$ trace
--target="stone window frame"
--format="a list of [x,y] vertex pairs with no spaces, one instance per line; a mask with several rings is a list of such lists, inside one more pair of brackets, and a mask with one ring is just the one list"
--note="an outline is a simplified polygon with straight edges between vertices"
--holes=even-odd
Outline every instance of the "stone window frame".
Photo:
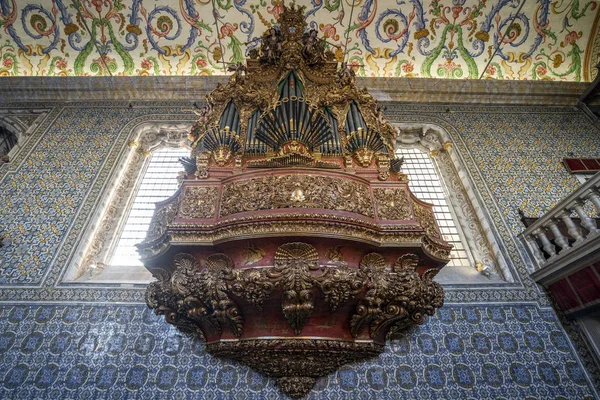
[[433,163],[439,173],[441,179],[448,192],[447,200],[464,240],[464,244],[469,250],[475,261],[474,268],[483,275],[489,278],[501,279],[507,282],[515,282],[505,257],[492,234],[493,229],[483,206],[476,197],[474,187],[462,162],[455,150],[449,134],[441,126],[425,123],[392,123],[398,130],[396,141],[396,147],[415,147],[429,152]]
[[16,144],[11,148],[9,152],[0,159],[0,166],[13,161],[16,156],[35,130],[44,118],[40,116],[47,116],[49,109],[35,109],[0,109],[0,126],[12,133],[17,139]]
[[106,200],[99,205],[91,217],[90,226],[90,231],[82,237],[73,258],[61,280],[65,283],[124,283],[122,282],[112,282],[101,279],[104,271],[104,264],[110,257],[118,239],[115,233],[120,232],[126,220],[137,190],[146,170],[152,152],[160,148],[169,147],[175,148],[184,147],[189,148],[188,134],[192,124],[187,122],[175,123],[151,121],[142,123],[132,129],[127,144],[127,150],[111,175],[113,176],[104,192],[103,196]]

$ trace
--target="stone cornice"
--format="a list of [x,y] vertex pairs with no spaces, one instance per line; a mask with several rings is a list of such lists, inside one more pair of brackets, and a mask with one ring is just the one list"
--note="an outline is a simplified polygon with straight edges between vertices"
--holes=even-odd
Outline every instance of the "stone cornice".
[[[185,100],[194,101],[201,100],[220,83],[226,82],[227,76],[198,77],[194,76],[162,76],[156,77],[13,77],[0,79],[0,103],[57,101],[58,102],[117,100],[143,101],[152,100]],[[461,80],[428,79],[420,78],[358,78],[356,86],[367,87],[378,101],[389,101],[418,103],[511,104],[576,106],[579,96],[588,88],[590,83],[534,81]]]

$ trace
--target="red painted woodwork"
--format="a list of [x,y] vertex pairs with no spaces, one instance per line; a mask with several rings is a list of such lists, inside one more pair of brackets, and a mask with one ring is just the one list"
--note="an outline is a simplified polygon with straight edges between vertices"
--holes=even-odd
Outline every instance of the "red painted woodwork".
[[581,306],[581,304],[577,298],[575,293],[572,289],[566,277],[550,285],[549,288],[554,298],[557,302],[559,306],[563,311],[567,311],[577,307]]

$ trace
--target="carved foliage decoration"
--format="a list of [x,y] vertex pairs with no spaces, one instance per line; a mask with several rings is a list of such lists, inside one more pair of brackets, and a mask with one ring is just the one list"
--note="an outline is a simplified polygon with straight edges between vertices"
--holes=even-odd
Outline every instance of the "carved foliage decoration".
[[377,212],[379,219],[388,220],[402,220],[411,219],[412,214],[410,208],[408,196],[406,190],[399,188],[376,188],[373,190],[377,208]]
[[145,241],[149,242],[158,238],[165,232],[168,226],[174,219],[182,197],[178,196],[175,200],[169,203],[157,207],[151,220]]
[[231,300],[226,292],[228,288],[228,283],[233,279],[232,270],[233,264],[228,256],[221,253],[213,254],[200,264],[194,256],[182,252],[174,257],[171,276],[165,275],[161,276],[158,281],[151,283],[146,293],[147,304],[159,314],[166,314],[168,322],[173,323],[169,318],[186,325],[207,322],[216,332],[221,333],[223,325],[228,326],[235,336],[239,337],[242,333],[243,319],[238,306]]
[[441,235],[432,209],[428,207],[421,205],[417,200],[412,202],[414,209],[416,218],[426,232],[428,236],[435,238],[441,239]]
[[314,309],[313,279],[310,272],[319,269],[318,260],[318,254],[314,247],[308,244],[299,242],[285,244],[279,247],[276,252],[274,258],[275,267],[266,274],[270,279],[281,280],[281,286],[283,287],[282,310],[285,317],[288,321],[296,334],[299,334],[308,319],[311,315]]
[[[225,216],[241,212],[293,207],[298,208],[319,208],[357,213],[370,217],[374,216],[368,185],[339,178],[309,175],[280,175],[248,179],[234,182],[224,185],[220,215]],[[301,188],[304,198],[292,197],[292,193]]]
[[356,338],[367,327],[372,338],[376,338],[382,329],[386,330],[393,325],[402,326],[422,323],[425,315],[432,315],[443,303],[443,291],[440,285],[432,280],[437,270],[429,269],[420,277],[416,269],[420,260],[413,253],[400,256],[390,271],[388,262],[379,253],[371,253],[364,256],[357,269],[345,265],[331,266],[319,266],[317,250],[309,244],[298,242],[281,245],[274,254],[274,267],[235,269],[229,257],[220,253],[214,254],[199,263],[192,255],[181,253],[174,258],[171,276],[165,273],[158,276],[159,280],[150,285],[147,292],[147,304],[159,314],[179,314],[177,320],[196,322],[207,322],[219,334],[225,324],[238,337],[242,334],[243,319],[238,305],[229,297],[230,293],[247,300],[259,309],[276,289],[282,291],[281,308],[284,316],[295,333],[299,334],[314,310],[315,290],[319,288],[332,313],[340,306],[364,292],[350,321],[351,333]]
[[[358,337],[366,331],[372,341],[360,340],[355,342],[321,338],[274,339],[257,339],[237,341],[213,341],[207,345],[208,351],[216,355],[240,361],[277,380],[277,385],[292,398],[306,395],[318,377],[326,375],[346,363],[366,359],[381,353],[386,335],[423,322],[426,315],[432,315],[443,303],[443,291],[440,285],[432,280],[438,269],[428,269],[420,277],[417,268],[420,259],[412,253],[400,256],[390,270],[389,263],[381,254],[371,253],[364,256],[356,269],[343,264],[320,266],[318,253],[312,245],[298,241],[281,245],[274,254],[274,265],[270,267],[248,268],[235,268],[229,257],[221,253],[214,254],[199,262],[193,255],[182,253],[176,255],[170,268],[154,271],[158,280],[149,285],[146,294],[147,304],[158,314],[164,314],[168,322],[184,330],[195,332],[202,338],[210,335],[220,337],[225,327],[237,337],[242,337],[244,324],[242,302],[236,303],[233,298],[243,298],[260,311],[267,300],[271,308],[274,302],[280,302],[282,315],[296,334],[300,334],[313,314],[318,301],[326,301],[333,317],[350,328],[351,336]],[[356,308],[348,315],[346,310],[336,315],[340,305],[358,298]],[[271,298],[274,293],[281,293],[281,299]]]
[[251,340],[207,343],[207,349],[211,354],[239,361],[268,376],[276,379],[276,384],[284,393],[293,398],[300,398],[305,396],[312,388],[318,378],[330,374],[345,364],[362,361],[378,356],[385,349],[382,345],[374,343],[331,340],[297,339],[292,340],[270,339],[257,339]]
[[432,316],[435,310],[443,305],[444,294],[440,285],[432,280],[437,270],[429,270],[420,278],[416,270],[419,260],[415,254],[405,254],[398,259],[390,271],[386,271],[387,263],[383,257],[375,252],[365,256],[360,264],[360,271],[367,278],[365,296],[360,300],[355,313],[352,317],[350,322],[351,334],[356,338],[366,326],[372,338],[377,337],[381,331],[386,331],[392,326],[403,328],[411,325],[424,323],[425,314]]
[[218,197],[218,187],[214,186],[203,186],[201,187],[188,187],[183,197],[179,211],[178,216],[184,218],[212,218],[215,216]]

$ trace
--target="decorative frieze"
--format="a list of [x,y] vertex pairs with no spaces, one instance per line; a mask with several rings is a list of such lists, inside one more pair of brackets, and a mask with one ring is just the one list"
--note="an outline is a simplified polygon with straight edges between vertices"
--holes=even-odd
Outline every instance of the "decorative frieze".
[[242,212],[266,210],[285,208],[314,208],[352,212],[370,217],[374,216],[371,198],[368,185],[351,180],[328,176],[291,174],[267,176],[242,180],[224,184],[220,215],[225,216]]

